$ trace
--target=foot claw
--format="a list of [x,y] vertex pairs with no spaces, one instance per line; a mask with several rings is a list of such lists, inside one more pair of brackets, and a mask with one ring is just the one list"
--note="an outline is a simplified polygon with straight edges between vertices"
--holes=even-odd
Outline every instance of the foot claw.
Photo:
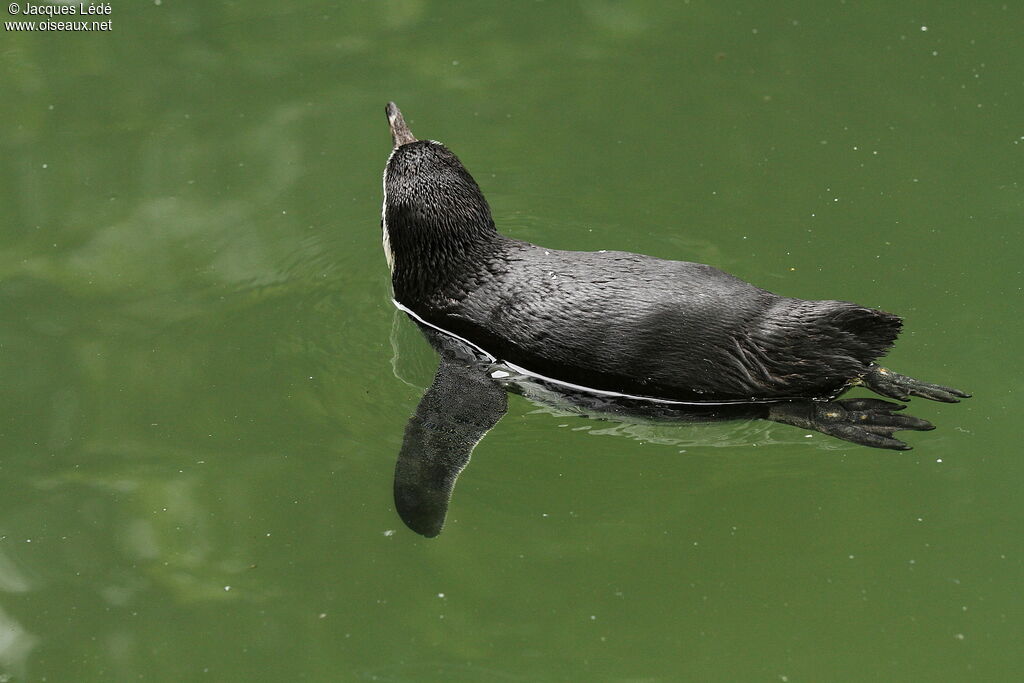
[[800,427],[815,430],[851,442],[872,447],[899,450],[911,450],[911,446],[893,437],[894,432],[905,430],[926,431],[934,429],[934,425],[926,420],[908,415],[896,414],[906,406],[877,399],[850,398],[821,403],[796,403],[775,405],[770,414],[770,419]]
[[868,371],[863,377],[863,384],[880,395],[903,401],[909,401],[910,396],[917,396],[941,402],[956,403],[962,398],[969,398],[970,394],[954,388],[936,384],[924,382],[892,371],[877,365],[871,365]]

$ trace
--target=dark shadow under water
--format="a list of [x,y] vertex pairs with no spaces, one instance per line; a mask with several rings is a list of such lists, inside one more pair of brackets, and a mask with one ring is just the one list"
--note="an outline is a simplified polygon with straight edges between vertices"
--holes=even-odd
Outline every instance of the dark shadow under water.
[[795,399],[761,402],[681,403],[591,392],[527,374],[499,362],[460,339],[424,325],[414,320],[440,358],[434,378],[408,423],[394,473],[394,498],[397,513],[410,529],[429,538],[440,534],[457,478],[469,462],[473,449],[507,412],[507,392],[518,393],[536,403],[588,417],[627,422],[697,423],[763,419],[830,434],[850,441],[862,442],[863,430],[892,431],[893,420],[912,425],[897,428],[930,429],[930,423],[891,412],[904,406],[875,399]]

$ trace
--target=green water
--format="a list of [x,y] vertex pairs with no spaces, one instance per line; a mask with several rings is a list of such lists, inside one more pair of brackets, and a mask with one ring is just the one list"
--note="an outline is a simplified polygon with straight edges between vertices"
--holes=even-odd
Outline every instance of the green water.
[[[113,2],[110,33],[1,33],[0,52],[0,674],[3,681],[580,680],[667,681],[1017,681],[1024,675],[1021,459],[1016,418],[1024,328],[1020,318],[1024,147],[1024,8],[1014,3],[798,1],[782,3],[221,2]],[[516,396],[459,481],[444,534],[428,541],[404,529],[391,500],[392,474],[404,427],[437,363],[433,350],[392,306],[380,237],[380,173],[391,147],[382,106],[397,100],[418,136],[446,141],[477,177],[504,233],[558,248],[628,250],[711,263],[787,296],[848,299],[903,314],[907,328],[887,363],[902,372],[976,393],[960,406],[913,401],[911,412],[938,424],[935,432],[904,434],[913,452],[881,452],[770,423],[648,427],[556,416]]]

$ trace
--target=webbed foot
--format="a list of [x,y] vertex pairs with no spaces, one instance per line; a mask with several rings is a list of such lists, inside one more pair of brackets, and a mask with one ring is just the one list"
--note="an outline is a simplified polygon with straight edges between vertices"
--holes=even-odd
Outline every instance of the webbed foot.
[[950,387],[924,382],[915,379],[889,370],[876,364],[872,364],[862,379],[865,386],[881,395],[903,401],[908,401],[911,396],[917,396],[937,401],[953,403],[958,402],[960,398],[969,398],[970,394]]
[[824,402],[798,402],[773,405],[769,412],[769,419],[782,423],[816,431],[861,445],[898,450],[911,450],[911,446],[893,437],[894,432],[904,430],[924,431],[934,429],[933,425],[928,421],[908,415],[895,414],[906,406],[877,399],[850,398]]

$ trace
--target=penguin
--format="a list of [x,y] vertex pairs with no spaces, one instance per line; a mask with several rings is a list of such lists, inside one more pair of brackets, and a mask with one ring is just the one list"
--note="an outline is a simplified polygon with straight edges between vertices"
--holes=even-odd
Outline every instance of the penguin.
[[393,101],[385,106],[393,144],[383,175],[382,236],[396,305],[419,323],[452,336],[519,371],[562,386],[638,400],[683,405],[766,404],[765,418],[819,431],[863,445],[902,450],[911,446],[893,437],[894,431],[932,429],[929,422],[894,412],[904,406],[876,399],[837,399],[852,386],[862,385],[885,397],[907,402],[912,395],[952,404],[970,395],[955,388],[920,381],[885,368],[875,362],[892,348],[903,322],[894,314],[839,300],[807,300],[777,295],[708,265],[617,251],[584,252],[549,249],[499,234],[481,189],[453,152],[440,142],[415,138]]

